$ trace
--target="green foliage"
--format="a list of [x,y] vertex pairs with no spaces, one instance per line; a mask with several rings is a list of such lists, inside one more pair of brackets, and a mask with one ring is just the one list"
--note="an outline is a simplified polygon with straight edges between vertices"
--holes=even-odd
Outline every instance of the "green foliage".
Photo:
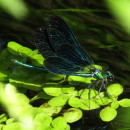
[[63,115],[63,116],[68,123],[72,123],[80,119],[81,119],[82,115],[82,111],[80,109],[74,108],[68,108],[70,109],[66,110],[64,114]]
[[130,107],[130,99],[123,99],[119,101],[119,105],[123,107]]
[[119,96],[122,92],[123,94],[123,89],[122,85],[118,84],[119,83],[115,83],[111,85],[110,84],[107,88],[107,91],[110,95],[115,96]]
[[114,109],[110,107],[106,107],[105,109],[101,110],[100,114],[100,118],[104,121],[107,121],[105,122],[113,120],[116,116],[117,115],[117,111]]
[[7,115],[5,114],[1,114],[0,117],[0,123],[6,122],[7,120]]
[[53,125],[54,129],[65,130],[70,130],[70,128],[65,119],[66,118],[64,118],[60,116],[56,118],[52,121],[52,127]]
[[[107,92],[105,91],[99,92],[93,87],[91,83],[97,79],[92,78],[88,78],[73,76],[69,76],[67,77],[63,75],[57,75],[42,71],[25,67],[15,63],[15,58],[23,62],[29,62],[34,65],[42,66],[44,59],[35,49],[34,51],[26,47],[24,47],[15,42],[9,42],[7,48],[0,53],[0,60],[2,64],[0,64],[0,94],[1,92],[0,98],[0,102],[4,107],[8,113],[12,118],[8,118],[5,114],[1,114],[0,122],[2,123],[6,122],[6,125],[0,125],[0,128],[7,129],[23,129],[19,122],[24,122],[25,124],[30,121],[30,124],[26,126],[30,128],[30,129],[35,128],[39,130],[54,130],[58,129],[62,130],[63,129],[70,130],[68,123],[72,123],[77,121],[84,117],[84,111],[88,111],[100,108],[102,105],[103,109],[100,112],[100,118],[104,121],[108,122],[114,119],[118,113],[116,109],[120,106],[123,107],[130,107],[130,99],[125,99],[119,100],[118,97],[123,91],[123,86],[117,83],[112,84],[107,87]],[[103,69],[99,66],[95,65],[96,68]],[[37,105],[31,105],[36,102],[39,104]],[[100,83],[96,87],[100,87]],[[39,102],[39,98],[41,101],[43,102]],[[30,92],[30,95],[27,93]],[[30,99],[27,97],[31,97]],[[87,70],[87,68],[84,69]]]

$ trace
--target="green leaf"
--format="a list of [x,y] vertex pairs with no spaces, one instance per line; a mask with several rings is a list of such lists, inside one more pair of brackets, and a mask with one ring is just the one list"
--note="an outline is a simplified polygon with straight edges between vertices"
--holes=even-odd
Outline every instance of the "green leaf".
[[115,96],[119,96],[123,91],[123,89],[122,85],[121,85],[117,83],[113,84],[112,84],[107,87],[107,92],[111,95]]
[[117,115],[117,111],[114,109],[110,107],[107,107],[103,109],[100,111],[100,117],[103,121],[108,122],[114,119]]
[[68,123],[72,123],[77,121],[78,120],[82,118],[82,111],[79,109],[75,108],[71,108],[67,110],[66,111],[63,115],[63,116]]
[[0,117],[0,123],[3,123],[7,121],[7,115],[5,114],[1,114]]
[[62,107],[56,106],[51,106],[47,103],[45,103],[39,107],[42,108],[42,111],[50,116],[56,115],[57,114],[61,111]]
[[50,126],[46,126],[40,125],[36,127],[36,130],[52,130],[54,129]]
[[43,89],[45,92],[46,93],[51,96],[58,96],[62,94],[62,86],[60,84],[56,83],[46,83],[43,85]]
[[69,126],[67,126],[67,122],[66,122],[65,118],[64,118],[60,116],[60,117],[55,118],[52,122],[51,125],[58,130],[67,130],[65,129]]
[[[31,109],[33,117],[35,117],[37,114],[42,113],[43,113],[43,109],[39,107],[32,107],[32,109]],[[46,113],[45,112],[45,114],[46,114]]]
[[9,118],[6,122],[6,124],[9,124],[15,121],[15,119],[13,118]]
[[7,47],[9,52],[15,55],[19,55],[17,56],[21,55],[25,57],[28,56],[30,56],[32,53],[33,52],[30,48],[24,47],[21,45],[13,41],[12,41],[8,43]]
[[35,96],[29,101],[32,102],[38,99],[51,99],[53,97],[47,94],[43,91],[41,92]]
[[99,92],[94,89],[84,89],[79,91],[79,95],[82,95],[80,97],[83,99],[90,99],[94,97],[98,94],[98,93]]
[[123,98],[120,102],[119,100],[119,105],[123,107],[130,107],[130,99],[126,99],[128,98],[124,99]]
[[50,126],[50,125],[52,121],[52,117],[51,117],[48,115],[44,113],[40,113],[36,114],[36,116],[34,118],[35,125],[41,127],[41,125],[43,129],[44,127],[44,129],[49,126]]
[[60,75],[51,73],[47,73],[46,76],[47,80],[50,81],[55,81],[53,82],[57,81],[64,80],[65,76],[66,75]]
[[111,103],[111,107],[115,109],[117,109],[119,106],[119,102],[117,101],[115,101]]
[[0,63],[3,63],[1,64],[0,65],[0,81],[3,82],[8,82],[9,78],[8,80],[9,77],[9,73],[10,75],[12,73],[12,69],[14,65],[11,61],[11,57],[12,55],[7,51],[9,50],[5,49],[1,52],[0,53]]
[[100,70],[102,70],[102,66],[98,65],[93,65],[95,69],[96,68]]
[[91,110],[96,109],[100,107],[99,104],[98,104],[95,102],[91,100],[82,99],[81,101],[80,108],[84,110]]
[[67,86],[63,86],[62,91],[64,93],[72,93],[75,89],[76,88],[69,85],[65,85]]
[[65,105],[67,101],[71,96],[69,94],[65,94],[57,97],[55,97],[48,101],[48,104],[51,106],[61,106]]
[[97,80],[95,79],[90,77],[90,78],[83,77],[77,76],[70,76],[69,75],[68,80],[69,83],[74,85],[81,84],[80,82],[89,84],[89,82],[90,84],[92,80]]
[[40,54],[33,54],[33,52],[31,56],[30,54],[31,61],[34,66],[38,66],[43,67],[44,57]]
[[7,70],[2,70],[0,73],[0,81],[3,82],[7,82],[9,77],[7,76],[11,73]]
[[79,108],[81,103],[80,99],[76,97],[71,97],[68,102],[68,104],[72,107]]
[[46,81],[45,78],[45,73],[41,71],[37,70],[34,71],[34,69],[30,69],[29,67],[29,69],[24,67],[18,67],[20,68],[16,68],[13,72],[14,73],[10,74],[9,78],[9,82],[12,84],[13,84],[17,87],[28,88],[26,89],[37,90],[41,90],[42,88],[42,84]]
[[3,130],[3,128],[5,125],[4,124],[0,124],[0,130]]
[[2,130],[23,130],[23,129],[20,122],[15,122],[11,123],[7,125],[4,126]]
[[113,101],[111,100],[113,99],[111,99],[107,97],[100,97],[100,98],[93,100],[101,106],[103,106],[108,104]]

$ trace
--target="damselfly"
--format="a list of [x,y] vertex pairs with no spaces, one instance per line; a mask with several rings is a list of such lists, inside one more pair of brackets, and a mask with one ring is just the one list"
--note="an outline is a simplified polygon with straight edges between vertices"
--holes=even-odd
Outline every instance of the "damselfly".
[[[45,59],[43,68],[41,67],[34,66],[27,64],[21,62],[17,60],[15,60],[15,62],[24,66],[31,67],[29,68],[34,68],[47,71],[56,74],[67,75],[71,75],[85,77],[92,77],[98,80],[96,81],[102,81],[101,86],[105,86],[106,85],[108,80],[110,81],[113,80],[113,76],[111,72],[109,71],[104,72],[93,65],[95,65],[93,61],[90,56],[86,53],[77,40],[73,33],[69,27],[64,21],[64,20],[57,16],[53,16],[51,17],[50,17],[49,21],[46,26],[46,27],[37,29],[35,39],[35,43],[36,47]],[[83,71],[86,66],[88,70],[89,68],[89,72],[87,71],[88,72]]]

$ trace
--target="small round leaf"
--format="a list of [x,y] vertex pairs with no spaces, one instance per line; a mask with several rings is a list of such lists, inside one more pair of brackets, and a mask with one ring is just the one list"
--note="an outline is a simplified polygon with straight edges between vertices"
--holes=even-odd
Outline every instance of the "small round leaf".
[[45,126],[46,129],[46,126],[50,126],[50,125],[52,121],[52,117],[51,117],[48,115],[44,113],[40,113],[36,114],[36,116],[34,117],[35,125],[38,126]]
[[67,101],[71,96],[67,94],[62,95],[57,97],[55,97],[48,101],[48,104],[51,106],[61,106],[65,105]]
[[125,107],[130,107],[130,99],[121,99],[123,100],[119,101],[120,106]]
[[118,96],[123,92],[123,88],[122,85],[121,85],[117,83],[113,84],[112,84],[107,87],[107,92],[111,95]]
[[115,101],[111,103],[111,107],[115,109],[117,109],[119,106],[119,102],[117,101]]
[[95,102],[91,100],[87,100],[83,99],[84,100],[81,100],[80,108],[84,110],[91,110],[96,109],[100,107],[99,104],[98,104]]
[[54,83],[45,83],[43,87],[43,89],[45,92],[46,93],[51,96],[60,96],[58,95],[62,94],[62,90],[61,92],[62,86],[60,84]]
[[110,107],[107,107],[105,108],[100,111],[100,118],[104,121],[108,122],[112,120],[116,117],[117,113],[118,112],[114,109]]
[[80,107],[80,103],[81,103],[80,99],[76,97],[71,97],[68,102],[69,105],[76,108]]
[[77,120],[81,119],[82,115],[82,111],[79,109],[75,108],[71,108],[67,110],[63,115],[63,116],[68,123],[72,123],[77,121]]
[[66,120],[64,119],[66,118],[64,118],[60,116],[60,117],[55,118],[52,122],[51,125],[55,128],[60,129],[58,130],[66,129],[67,126],[68,128]]
[[97,91],[93,89],[84,89],[86,90],[81,90],[80,89],[79,94],[82,99],[90,99],[94,97],[98,94],[98,91]]

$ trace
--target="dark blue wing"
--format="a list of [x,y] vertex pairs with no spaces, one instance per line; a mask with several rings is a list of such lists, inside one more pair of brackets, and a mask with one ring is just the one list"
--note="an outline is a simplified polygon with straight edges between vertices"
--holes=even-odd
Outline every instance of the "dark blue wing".
[[87,66],[92,63],[90,63],[90,62],[86,60],[86,61],[81,58],[83,57],[80,57],[79,52],[79,48],[77,47],[72,46],[74,45],[68,44],[63,44],[57,48],[56,52],[57,56],[65,59],[68,61],[71,61],[73,64],[81,66],[83,69],[86,65]]
[[70,44],[77,48],[78,48],[78,54],[81,58],[81,59],[85,61],[89,61],[90,64],[93,64],[93,62],[89,55],[83,50],[75,37],[73,33],[69,27],[60,17],[56,16],[51,16],[53,17],[50,17],[49,23],[47,25],[47,32],[50,42],[54,49],[55,50],[60,46],[62,46],[62,44]]
[[51,56],[53,57],[48,57],[46,60],[45,58],[44,65],[49,72],[53,73],[66,75],[70,75],[75,74],[73,73],[81,69],[79,65],[75,65],[73,62],[69,61],[68,61],[65,59],[59,57],[55,57]]
[[45,58],[49,56],[53,56],[52,55],[54,56],[55,55],[55,51],[51,44],[50,43],[49,39],[48,38],[47,32],[45,28],[39,28],[36,30],[35,39],[35,45],[36,47],[43,56]]
[[35,42],[37,48],[44,57],[46,58],[44,64],[48,71],[52,72],[53,73],[68,75],[74,74],[74,72],[75,72],[82,69],[86,66],[87,66],[94,63],[87,53],[83,50],[78,42],[72,32],[68,26],[62,19],[57,16],[54,16],[50,18],[49,23],[48,23],[46,28],[39,28],[36,33]]

